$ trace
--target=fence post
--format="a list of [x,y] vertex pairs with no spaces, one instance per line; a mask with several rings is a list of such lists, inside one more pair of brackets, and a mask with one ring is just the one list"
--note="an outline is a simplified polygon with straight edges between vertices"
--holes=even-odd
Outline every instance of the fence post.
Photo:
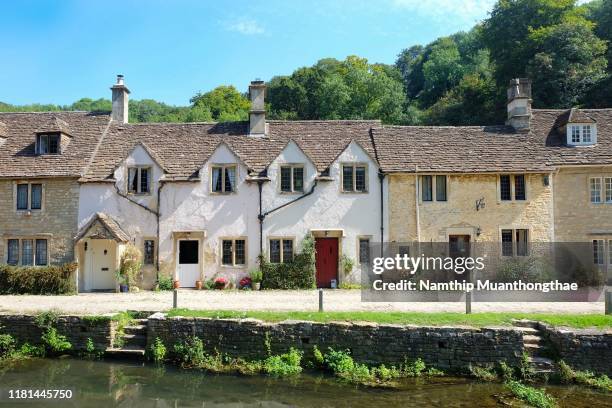
[[471,292],[467,291],[469,292],[466,292],[466,302],[465,306],[466,306],[465,314],[470,314],[472,313],[471,308]]
[[178,304],[178,289],[174,289],[173,292],[173,308],[176,309]]
[[323,289],[320,288],[318,291],[319,295],[319,312],[323,312]]
[[610,315],[612,315],[612,291],[606,290],[605,293],[605,314]]

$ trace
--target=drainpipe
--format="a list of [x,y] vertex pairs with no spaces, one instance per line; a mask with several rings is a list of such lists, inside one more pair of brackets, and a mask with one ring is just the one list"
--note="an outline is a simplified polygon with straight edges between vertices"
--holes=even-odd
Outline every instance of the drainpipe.
[[262,194],[263,180],[259,180],[258,182],[259,202],[259,213],[258,215],[259,225],[260,256],[262,256],[263,252],[263,221],[265,217],[262,212]]
[[385,173],[380,170],[379,169],[378,176],[380,183],[380,246],[381,244],[380,251],[380,256],[383,257],[384,255],[383,247],[384,239],[384,183]]
[[418,165],[415,169],[415,204],[416,224],[416,228],[417,242],[421,242],[420,224],[419,203],[419,195],[418,174]]
[[160,250],[159,252],[160,246],[160,229],[161,207],[161,190],[165,184],[161,180],[157,192],[157,198],[156,227],[156,282],[159,283],[160,269]]

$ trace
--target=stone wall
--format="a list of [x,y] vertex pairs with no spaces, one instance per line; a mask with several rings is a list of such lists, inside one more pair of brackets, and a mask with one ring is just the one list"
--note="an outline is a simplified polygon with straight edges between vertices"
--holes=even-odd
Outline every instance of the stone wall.
[[612,331],[604,332],[596,330],[577,330],[557,329],[546,325],[540,324],[539,326],[544,332],[550,344],[553,348],[559,360],[563,360],[574,369],[579,370],[587,370],[602,374],[612,375]]
[[[74,246],[73,239],[77,232],[77,222],[79,195],[79,186],[76,179],[64,178],[47,178],[45,179],[11,180],[0,180],[0,263],[6,263],[8,239],[47,239],[49,261],[53,264],[60,264],[74,261]],[[26,211],[16,211],[16,183],[41,183],[43,187],[42,210],[32,210],[30,214]]]
[[[115,333],[115,322],[108,317],[66,316],[60,316],[57,321],[53,326],[57,329],[58,333],[65,336],[72,346],[71,351],[76,352],[86,350],[86,344],[90,337],[96,350],[104,350],[112,345],[112,341]],[[31,344],[42,344],[41,337],[44,331],[35,322],[36,316],[18,315],[0,315],[0,333],[12,335],[20,343],[27,342]]]
[[416,327],[410,326],[349,323],[322,323],[289,321],[277,323],[266,323],[258,320],[248,319],[167,318],[159,312],[148,319],[148,344],[152,344],[158,336],[170,349],[176,342],[191,336],[200,337],[208,351],[217,350],[232,356],[250,359],[264,359],[267,355],[267,338],[274,354],[284,352],[293,347],[304,350],[308,356],[315,345],[324,352],[329,347],[339,350],[349,349],[357,361],[370,364],[402,364],[405,358],[411,359],[422,358],[427,364],[446,369],[461,370],[472,364],[494,363],[504,360],[513,365],[518,365],[523,349],[522,334],[512,329],[498,328],[483,329],[469,328]]

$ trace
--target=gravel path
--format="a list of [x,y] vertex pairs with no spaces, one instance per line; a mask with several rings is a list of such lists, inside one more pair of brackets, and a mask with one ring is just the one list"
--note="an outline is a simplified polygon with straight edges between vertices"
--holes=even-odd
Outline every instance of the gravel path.
[[[97,314],[129,310],[162,311],[172,308],[172,292],[141,292],[128,294],[118,293],[87,293],[71,296],[36,296],[32,295],[12,296],[0,296],[0,312],[31,313],[53,309],[73,314]],[[318,309],[318,295],[316,290],[286,291],[209,291],[179,290],[178,307],[185,308],[207,310],[243,310],[294,311],[313,311]],[[359,290],[325,290],[324,297],[326,311],[403,311],[426,312],[464,312],[466,306],[462,303],[438,302],[396,302],[392,303],[382,302],[361,302],[361,294]],[[555,313],[604,313],[604,302],[562,303],[527,302],[519,303],[473,303],[472,312],[522,312]]]

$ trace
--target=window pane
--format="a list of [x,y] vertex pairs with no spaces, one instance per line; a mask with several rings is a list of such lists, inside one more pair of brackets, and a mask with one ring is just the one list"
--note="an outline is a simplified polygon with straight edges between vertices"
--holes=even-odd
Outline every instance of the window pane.
[[45,239],[37,239],[36,242],[36,265],[42,266],[43,265],[47,265],[47,240]]
[[42,201],[42,184],[32,184],[31,187],[31,209],[41,209]]
[[281,262],[280,241],[281,240],[270,240],[270,262],[273,263],[279,263]]
[[594,264],[599,265],[603,265],[604,263],[604,241],[602,240],[593,240],[593,256]]
[[49,153],[54,154],[60,153],[59,152],[59,135],[49,135]]
[[501,234],[502,242],[502,255],[505,256],[511,256],[513,255],[512,244],[512,230],[502,230]]
[[22,240],[22,256],[21,261],[22,265],[33,265],[33,241],[31,240]]
[[231,265],[233,264],[232,253],[232,241],[230,240],[223,240],[222,243],[222,264],[227,265]]
[[343,191],[349,192],[353,191],[353,166],[343,166]]
[[301,167],[295,167],[293,170],[293,181],[294,191],[299,191],[299,192],[303,191],[304,181],[304,169]]
[[605,199],[608,203],[612,202],[612,177],[608,177],[610,178],[605,178]]
[[18,185],[17,186],[17,209],[21,210],[25,210],[28,209],[28,184],[20,184]]
[[236,240],[235,243],[235,264],[238,265],[243,265],[246,263],[245,244],[245,240]]
[[128,192],[132,193],[136,193],[138,188],[138,184],[137,175],[138,169],[136,168],[129,168],[128,171]]
[[421,176],[422,201],[432,201],[432,176],[428,175],[423,175],[425,176]]
[[518,229],[517,228],[516,233],[517,256],[527,256],[528,254],[528,230],[524,229]]
[[213,167],[212,170],[212,191],[215,192],[222,192],[222,168],[220,167]]
[[7,263],[10,265],[17,265],[19,261],[19,240],[15,239],[10,239],[8,240],[8,244]]
[[500,194],[501,200],[507,201],[511,200],[511,191],[510,176],[508,175],[501,175],[500,178]]
[[225,192],[231,192],[235,191],[235,167],[226,167],[225,170]]
[[608,261],[609,265],[612,265],[612,240],[609,240],[608,243]]
[[154,255],[155,251],[154,242],[153,240],[145,240],[144,243],[144,263],[147,264],[153,264],[154,262]]
[[363,166],[358,166],[355,170],[356,191],[364,192],[367,191],[366,184],[366,168]]
[[447,180],[446,176],[442,175],[438,175],[437,177],[436,175],[436,201],[446,201],[447,199],[447,189],[446,180]]
[[293,241],[289,239],[286,239],[282,241],[283,247],[283,263],[287,263],[292,261],[293,259]]
[[281,191],[286,192],[291,192],[291,167],[281,167]]
[[144,168],[140,168],[140,193],[149,193],[150,191],[150,187],[149,189],[150,184],[149,169]]
[[591,141],[591,126],[587,125],[584,125],[582,129],[583,134],[582,135],[582,142],[586,143],[590,143]]
[[370,249],[369,245],[370,243],[369,239],[363,238],[362,237],[359,241],[359,263],[362,264],[369,264],[370,253]]
[[592,203],[601,203],[601,179],[599,178],[591,178],[590,181],[590,198]]
[[38,153],[41,154],[47,154],[48,152],[48,136],[46,135],[39,135],[39,148]]
[[525,176],[523,175],[516,175],[514,176],[515,186],[515,200],[525,200],[526,198],[525,185]]
[[580,141],[580,127],[578,126],[572,126],[571,131],[572,129],[571,139],[573,143],[579,143]]

